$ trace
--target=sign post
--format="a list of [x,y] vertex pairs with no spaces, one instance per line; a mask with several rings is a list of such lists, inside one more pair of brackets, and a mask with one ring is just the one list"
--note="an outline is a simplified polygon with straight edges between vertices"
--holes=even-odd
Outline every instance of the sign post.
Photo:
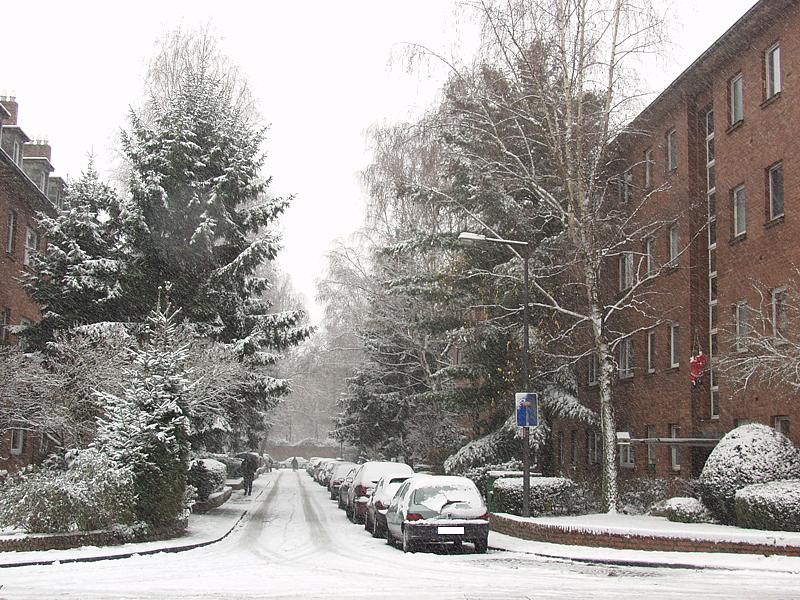
[[533,427],[538,425],[538,393],[523,392],[523,393],[515,393],[516,412],[517,427]]

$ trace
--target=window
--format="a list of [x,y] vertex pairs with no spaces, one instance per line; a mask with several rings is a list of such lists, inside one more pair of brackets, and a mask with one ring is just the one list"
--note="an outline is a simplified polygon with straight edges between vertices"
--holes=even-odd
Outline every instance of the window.
[[644,248],[646,260],[646,271],[647,275],[652,275],[655,271],[655,238],[650,237],[645,240],[644,244]]
[[672,323],[669,327],[670,358],[670,366],[673,368],[679,367],[680,361],[680,327],[678,323]]
[[[647,443],[647,461],[648,467],[655,468],[656,462],[656,448],[655,444]],[[652,439],[656,438],[656,427],[653,425],[647,425],[645,429],[645,437],[648,439]]]
[[11,446],[10,453],[13,455],[21,455],[24,448],[24,433],[25,433],[23,429],[11,429]]
[[769,216],[770,219],[778,218],[784,214],[784,179],[782,161],[769,168],[768,173]]
[[656,370],[656,356],[655,352],[656,330],[648,330],[647,333],[647,369],[648,373],[654,373]]
[[654,162],[653,157],[653,149],[649,149],[645,151],[644,164],[645,169],[644,178],[644,182],[645,188],[651,188],[653,183],[652,179]]
[[632,199],[633,179],[633,174],[631,169],[627,169],[621,176],[619,187],[619,197],[621,202],[628,202]]
[[748,327],[748,307],[746,301],[739,301],[735,306],[734,311],[735,333],[735,346],[737,352],[743,352],[746,348],[746,341],[745,339],[749,332]]
[[773,289],[771,293],[772,319],[773,335],[782,337],[786,337],[787,327],[787,292],[786,288]]
[[676,170],[678,166],[677,147],[677,133],[675,129],[671,129],[667,134],[667,166],[669,171]]
[[730,80],[730,122],[732,126],[743,120],[743,112],[744,108],[743,103],[743,78],[740,73]]
[[19,165],[21,161],[21,148],[18,140],[14,140],[12,150],[12,159],[15,164]]
[[601,455],[600,448],[600,436],[594,431],[589,431],[587,434],[587,460],[588,464],[599,464]]
[[619,290],[622,291],[632,288],[634,275],[633,272],[633,262],[634,257],[632,252],[623,252],[619,257]]
[[766,99],[771,98],[780,93],[781,89],[780,60],[780,44],[775,44],[765,52],[765,85]]
[[733,236],[736,237],[746,233],[746,204],[745,189],[743,185],[741,185],[733,189],[732,194],[733,220]]
[[678,224],[676,223],[671,225],[668,231],[669,260],[668,265],[670,267],[677,267],[678,263],[679,251]]
[[577,466],[578,458],[578,430],[572,430],[570,436],[570,464],[573,468]]
[[718,419],[720,415],[719,388],[718,374],[716,369],[712,368],[709,373],[710,381],[710,417],[713,419]]
[[633,340],[630,338],[625,338],[619,342],[619,364],[618,369],[620,379],[625,379],[633,377]]
[[[629,468],[633,468],[635,464],[633,446],[629,442],[624,444],[619,444],[618,447],[619,448],[620,464],[623,467]],[[633,433],[631,431],[631,437],[633,437]]]
[[26,236],[25,252],[23,262],[27,266],[31,266],[33,256],[38,249],[39,239],[38,233],[32,228],[28,226]]
[[9,334],[8,327],[11,323],[11,311],[9,307],[4,307],[0,316],[0,343],[7,343],[9,338]]
[[790,434],[790,421],[788,416],[775,416],[773,419],[773,425],[776,430],[784,435],[788,437]]
[[[671,463],[671,468],[674,470],[680,470],[680,449],[678,445],[674,445],[670,447]],[[669,437],[674,438],[680,438],[680,429],[679,425],[675,424],[669,424]]]
[[10,211],[8,215],[7,226],[7,233],[6,252],[10,254],[14,253],[16,246],[17,217],[16,211]]
[[40,173],[39,187],[42,192],[45,193],[47,192],[47,173],[45,172]]
[[592,352],[589,361],[589,366],[588,385],[595,385],[598,383],[599,367],[599,360],[597,352]]

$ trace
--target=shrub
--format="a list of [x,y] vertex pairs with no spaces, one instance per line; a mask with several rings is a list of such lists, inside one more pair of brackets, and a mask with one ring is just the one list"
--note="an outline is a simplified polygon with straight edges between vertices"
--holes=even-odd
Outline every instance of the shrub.
[[762,424],[749,424],[734,429],[724,437],[710,454],[699,479],[701,497],[706,507],[723,523],[732,524],[736,522],[735,503],[735,495],[738,490],[755,483],[765,483],[778,480],[800,478],[800,455],[789,439],[774,429]]
[[10,478],[0,489],[0,526],[9,526],[33,533],[47,533],[96,530],[110,528],[116,524],[125,525],[133,522],[135,499],[132,476],[129,469],[119,466],[106,456],[92,448],[79,452],[66,470],[42,469]]
[[204,458],[206,459],[195,459],[190,465],[187,482],[196,488],[197,498],[201,500],[206,500],[210,494],[220,489],[224,484],[227,477],[227,467],[221,462],[214,459]]
[[[556,515],[563,514],[573,514],[585,511],[587,503],[585,493],[576,483],[569,479],[557,477],[535,477],[530,479],[530,488],[529,505],[531,516],[550,514]],[[494,484],[494,500],[497,512],[503,512],[520,515],[522,511],[523,485],[522,478],[500,478]]]
[[510,461],[502,464],[486,465],[470,469],[462,473],[462,475],[472,480],[476,485],[483,497],[486,498],[487,491],[487,485],[489,478],[489,472],[494,471],[518,471],[522,470],[522,463],[518,461]]
[[747,486],[737,491],[735,497],[735,509],[738,526],[743,527],[769,530],[800,531],[800,479],[791,479]]
[[211,453],[206,453],[198,456],[201,458],[210,458],[220,462],[226,466],[228,478],[234,478],[241,477],[241,467],[243,463],[242,459],[237,458],[223,454]]
[[673,478],[645,477],[635,477],[620,481],[620,500],[621,512],[628,514],[643,514],[651,512],[654,506],[663,505],[664,501],[673,496],[696,496],[696,480],[688,480]]
[[717,521],[701,501],[692,497],[675,497],[664,501],[661,505],[661,512],[669,521],[687,523],[714,523]]

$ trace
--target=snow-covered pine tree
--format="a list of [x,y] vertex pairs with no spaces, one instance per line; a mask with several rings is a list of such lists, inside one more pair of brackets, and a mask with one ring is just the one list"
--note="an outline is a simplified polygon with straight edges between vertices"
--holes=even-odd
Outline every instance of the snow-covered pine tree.
[[67,186],[65,209],[54,217],[39,213],[39,224],[47,241],[46,251],[33,257],[34,269],[23,273],[24,286],[30,296],[43,308],[41,321],[29,326],[23,333],[30,347],[39,348],[52,339],[56,330],[65,330],[81,324],[121,320],[130,312],[128,303],[133,294],[124,288],[122,282],[133,254],[127,243],[137,221],[113,189],[101,181],[90,159],[87,169],[78,179]]
[[106,408],[104,416],[98,420],[98,430],[93,446],[112,458],[117,464],[129,467],[133,470],[136,498],[135,514],[138,520],[157,527],[174,524],[184,518],[185,506],[184,499],[188,469],[189,441],[189,422],[186,403],[187,372],[187,346],[176,342],[179,311],[167,306],[161,308],[160,303],[146,319],[146,328],[139,347],[133,352],[133,366],[125,372],[126,384],[123,394],[117,395],[99,391]]

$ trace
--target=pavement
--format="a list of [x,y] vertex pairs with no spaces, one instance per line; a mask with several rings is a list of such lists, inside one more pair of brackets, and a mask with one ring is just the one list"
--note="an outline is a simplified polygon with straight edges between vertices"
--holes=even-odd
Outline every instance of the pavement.
[[[489,538],[489,550],[535,555],[544,559],[618,566],[688,569],[713,569],[800,573],[800,558],[774,555],[769,556],[746,554],[685,552],[661,552],[566,545],[525,540],[491,531]],[[246,497],[238,489],[224,505],[203,514],[190,514],[186,535],[174,539],[103,547],[86,546],[74,549],[21,552],[0,552],[0,568],[120,559],[164,552],[182,552],[216,543],[231,534],[268,489],[271,482],[269,477],[261,477],[254,482],[252,496]],[[574,518],[564,518],[564,526],[574,526]],[[664,524],[659,522],[653,532],[664,529]],[[640,520],[638,533],[648,526]],[[550,524],[560,521],[552,517],[547,519]]]

